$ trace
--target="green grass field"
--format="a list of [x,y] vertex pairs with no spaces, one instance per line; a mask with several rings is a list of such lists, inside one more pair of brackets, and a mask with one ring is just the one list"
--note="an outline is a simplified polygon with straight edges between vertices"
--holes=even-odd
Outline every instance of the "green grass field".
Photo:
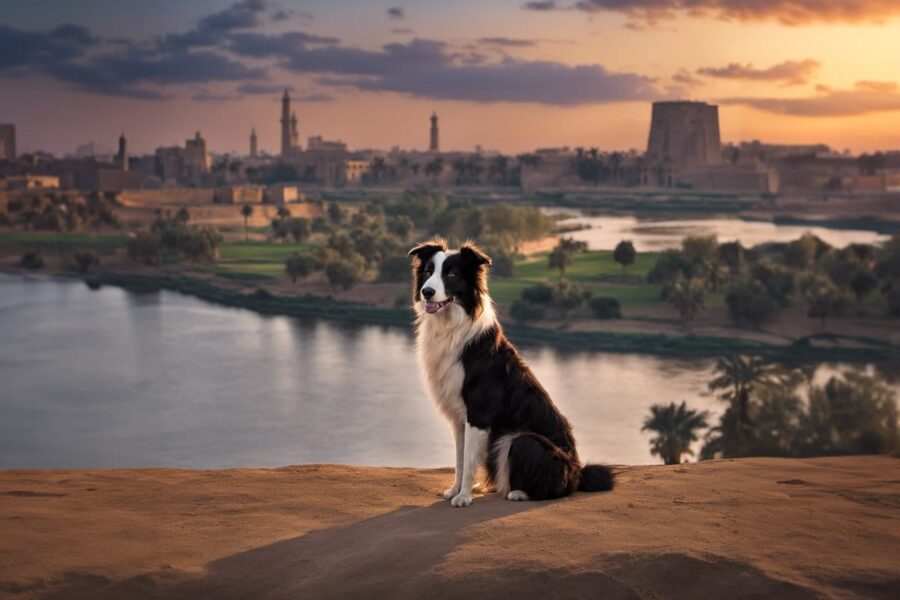
[[236,279],[255,280],[274,278],[284,275],[284,261],[296,251],[308,249],[313,245],[306,243],[289,243],[279,244],[268,242],[237,242],[223,244],[219,247],[220,259],[219,263],[208,268],[213,272],[222,276]]
[[[636,280],[642,280],[656,260],[656,253],[643,253],[638,255],[634,264],[624,271],[613,259],[611,251],[589,251],[575,256],[572,264],[565,274],[567,279],[585,284],[591,289],[594,296],[605,296],[617,298],[623,305],[657,304],[661,302],[659,286],[640,283],[617,283],[608,281],[623,275]],[[493,278],[491,282],[491,294],[495,301],[501,304],[507,304],[519,298],[522,290],[538,283],[554,284],[560,280],[560,271],[548,269],[548,253],[541,253],[530,256],[515,263],[513,278]]]

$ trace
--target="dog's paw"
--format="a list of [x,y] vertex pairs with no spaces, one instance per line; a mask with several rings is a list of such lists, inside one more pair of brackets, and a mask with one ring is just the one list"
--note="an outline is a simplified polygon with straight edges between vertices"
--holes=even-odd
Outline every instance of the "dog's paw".
[[445,490],[441,495],[445,500],[450,500],[460,493],[460,486],[454,486]]
[[459,493],[451,499],[451,505],[455,507],[464,507],[468,506],[472,503],[472,499],[470,494]]
[[529,499],[527,493],[521,490],[514,490],[509,492],[506,496],[507,500],[514,501],[528,501]]

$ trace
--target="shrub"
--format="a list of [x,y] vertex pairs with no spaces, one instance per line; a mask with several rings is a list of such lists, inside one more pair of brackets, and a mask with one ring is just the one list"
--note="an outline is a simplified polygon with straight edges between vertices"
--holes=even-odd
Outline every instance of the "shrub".
[[296,252],[285,260],[285,272],[295,284],[298,278],[304,279],[316,271],[321,269],[322,265],[318,258],[315,254],[308,252]]
[[100,259],[93,251],[85,251],[83,252],[76,252],[74,255],[75,266],[80,274],[87,274],[90,270],[92,268],[100,264]]
[[731,317],[737,324],[748,324],[756,327],[771,318],[777,310],[776,302],[771,297],[762,283],[753,279],[745,279],[732,284],[726,289],[725,302]]
[[591,291],[581,284],[563,280],[555,287],[553,302],[554,306],[560,310],[564,317],[581,306],[591,295]]
[[301,217],[294,217],[286,220],[286,228],[297,244],[307,239],[311,234],[311,224],[308,218]]
[[679,251],[670,249],[662,252],[657,259],[654,265],[648,273],[647,278],[648,282],[654,284],[666,284],[670,283],[680,276],[690,278],[693,273],[693,265]]
[[521,298],[526,301],[535,304],[549,304],[553,301],[554,295],[554,288],[546,284],[540,283],[524,289],[521,293]]
[[503,278],[513,277],[514,262],[513,255],[507,252],[500,251],[489,253],[492,259],[492,263],[490,271],[492,275]]
[[23,254],[20,260],[20,265],[25,268],[30,269],[39,269],[45,267],[45,262],[39,250],[31,250],[33,251],[28,251]]
[[157,266],[161,264],[161,256],[162,246],[161,239],[158,233],[152,232],[139,232],[127,242],[127,250],[130,258],[135,261],[143,263],[150,266]]
[[762,259],[754,265],[751,271],[752,277],[764,286],[769,297],[783,307],[790,306],[790,298],[794,288],[794,276],[791,270],[783,266],[777,264],[767,259]]
[[617,319],[622,317],[620,305],[619,301],[615,298],[609,297],[599,297],[589,300],[589,306],[597,319]]
[[543,319],[545,315],[545,307],[523,300],[515,300],[510,307],[510,316],[515,320],[520,322],[537,321]]
[[336,258],[325,264],[325,272],[329,282],[334,287],[349,290],[360,282],[365,272],[365,261],[360,255]]

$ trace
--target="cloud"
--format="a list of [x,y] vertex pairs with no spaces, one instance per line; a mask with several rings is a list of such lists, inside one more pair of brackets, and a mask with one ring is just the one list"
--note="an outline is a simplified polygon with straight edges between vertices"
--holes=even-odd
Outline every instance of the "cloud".
[[242,94],[253,95],[271,95],[280,94],[286,89],[291,92],[295,88],[291,85],[286,86],[282,85],[262,83],[246,83],[238,86],[236,91]]
[[224,10],[207,15],[200,20],[197,29],[201,31],[214,32],[226,32],[241,29],[256,28],[261,22],[262,16],[268,8],[268,3],[264,0],[241,0]]
[[822,86],[817,87],[818,94],[812,97],[792,98],[765,98],[743,97],[720,99],[721,104],[742,105],[748,106],[767,112],[793,116],[820,117],[854,116],[876,112],[900,111],[900,88],[892,82],[859,81],[850,90],[835,90]]
[[300,31],[292,31],[275,35],[269,35],[251,32],[229,34],[225,42],[229,50],[237,54],[256,58],[278,56],[288,56],[295,53],[302,52],[309,46],[322,45],[336,45],[341,41],[336,38],[316,35]]
[[[774,21],[791,26],[796,26],[820,22],[830,23],[835,22],[853,23],[870,22],[880,22],[900,15],[900,3],[895,0],[579,0],[573,5],[575,9],[590,13],[607,11],[623,13],[634,19],[650,23],[671,19],[677,16],[710,17],[726,20],[745,21]],[[538,2],[530,4],[545,4]]]
[[405,8],[401,7],[394,6],[387,9],[386,13],[389,19],[400,20],[405,19]]
[[698,69],[697,73],[703,75],[716,78],[761,81],[781,81],[788,85],[800,85],[808,83],[818,72],[821,65],[818,61],[810,59],[799,61],[788,61],[763,69],[754,68],[752,64],[730,63],[724,67],[716,68],[709,67]]
[[522,5],[523,9],[535,11],[547,11],[558,10],[559,8],[557,4],[554,0],[542,0],[540,1],[533,1],[527,2]]
[[538,41],[534,40],[517,38],[497,37],[485,37],[477,39],[478,43],[485,45],[494,46],[513,48],[514,47],[532,47],[537,45]]
[[392,28],[391,33],[398,35],[413,35],[416,33],[413,29],[407,27],[400,27],[396,28]]
[[0,70],[11,68],[49,65],[83,56],[97,41],[86,28],[66,24],[47,32],[34,32],[15,29],[0,24]]

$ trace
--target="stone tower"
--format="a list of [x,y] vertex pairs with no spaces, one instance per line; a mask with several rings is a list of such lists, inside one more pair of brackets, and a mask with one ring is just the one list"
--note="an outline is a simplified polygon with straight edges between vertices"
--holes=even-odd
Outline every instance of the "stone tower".
[[439,152],[439,137],[438,118],[434,111],[430,119],[431,123],[429,151],[432,152]]
[[255,131],[255,127],[251,130],[250,141],[250,157],[254,157],[254,158],[258,156],[257,145],[257,135]]
[[281,156],[287,156],[290,152],[292,145],[291,115],[290,104],[290,97],[286,88],[282,100],[282,114],[280,122],[281,124]]
[[721,164],[721,146],[717,106],[700,102],[680,101],[653,102],[649,139],[645,159],[651,163],[665,163],[680,167],[703,167]]
[[299,143],[298,120],[295,112],[293,112],[291,116],[291,124],[290,128],[291,138],[291,147],[299,147]]
[[123,171],[128,171],[128,165],[127,142],[123,132],[122,131],[118,143],[118,152],[116,158],[116,162],[119,168]]

